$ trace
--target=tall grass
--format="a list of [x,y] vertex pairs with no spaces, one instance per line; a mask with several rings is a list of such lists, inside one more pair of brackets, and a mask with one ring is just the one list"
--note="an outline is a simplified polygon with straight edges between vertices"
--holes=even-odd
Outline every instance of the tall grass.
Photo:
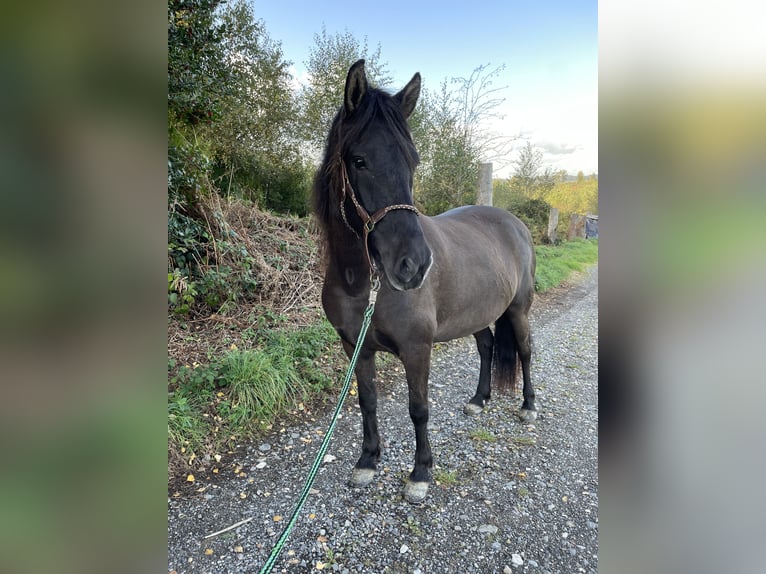
[[328,322],[324,320],[317,324],[300,330],[274,330],[265,332],[254,347],[246,349],[232,349],[208,365],[192,367],[182,367],[170,381],[171,390],[168,395],[168,431],[170,446],[187,457],[191,455],[214,454],[234,440],[252,435],[273,422],[275,418],[294,409],[312,393],[331,387],[335,380],[326,373],[321,361],[337,343],[337,335]]
[[537,258],[536,283],[536,291],[543,292],[561,284],[575,272],[583,271],[588,265],[598,262],[598,240],[576,239],[556,246],[540,245],[535,247]]

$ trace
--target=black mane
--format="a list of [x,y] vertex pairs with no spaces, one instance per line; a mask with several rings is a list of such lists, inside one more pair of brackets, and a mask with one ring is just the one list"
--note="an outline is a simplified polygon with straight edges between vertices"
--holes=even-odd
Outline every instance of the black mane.
[[411,169],[415,168],[419,159],[413,143],[408,124],[401,111],[397,102],[391,95],[380,89],[369,87],[359,107],[349,114],[344,106],[341,106],[332,123],[325,150],[324,158],[316,174],[313,187],[313,210],[325,235],[332,217],[339,217],[338,201],[342,184],[340,173],[340,162],[347,154],[351,143],[358,140],[373,120],[383,121],[391,130]]

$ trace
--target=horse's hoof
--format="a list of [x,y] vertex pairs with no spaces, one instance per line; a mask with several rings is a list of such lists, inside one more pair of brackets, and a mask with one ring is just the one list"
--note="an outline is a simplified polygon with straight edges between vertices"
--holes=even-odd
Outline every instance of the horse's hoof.
[[473,403],[467,403],[463,410],[464,414],[471,416],[475,416],[479,414],[483,411],[483,407],[480,406]]
[[524,422],[531,422],[537,419],[537,411],[525,409],[521,409],[518,414],[519,418]]
[[404,494],[405,499],[410,503],[416,504],[422,502],[426,498],[429,486],[429,482],[412,482],[408,480],[405,485]]
[[375,469],[363,468],[358,468],[354,467],[349,483],[349,486],[356,488],[363,488],[369,485],[372,481],[376,473]]

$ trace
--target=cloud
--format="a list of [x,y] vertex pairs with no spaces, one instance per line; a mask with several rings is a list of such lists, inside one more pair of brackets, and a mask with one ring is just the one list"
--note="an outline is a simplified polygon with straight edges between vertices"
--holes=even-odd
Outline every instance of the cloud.
[[545,153],[551,155],[569,155],[575,153],[578,149],[582,149],[584,146],[565,143],[543,142],[536,145]]

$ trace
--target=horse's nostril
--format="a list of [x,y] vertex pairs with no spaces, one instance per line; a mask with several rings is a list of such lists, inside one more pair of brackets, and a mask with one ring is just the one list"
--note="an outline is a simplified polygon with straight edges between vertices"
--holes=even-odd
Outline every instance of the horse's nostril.
[[414,274],[416,267],[414,261],[408,257],[404,257],[401,262],[400,267],[401,274],[408,275]]

